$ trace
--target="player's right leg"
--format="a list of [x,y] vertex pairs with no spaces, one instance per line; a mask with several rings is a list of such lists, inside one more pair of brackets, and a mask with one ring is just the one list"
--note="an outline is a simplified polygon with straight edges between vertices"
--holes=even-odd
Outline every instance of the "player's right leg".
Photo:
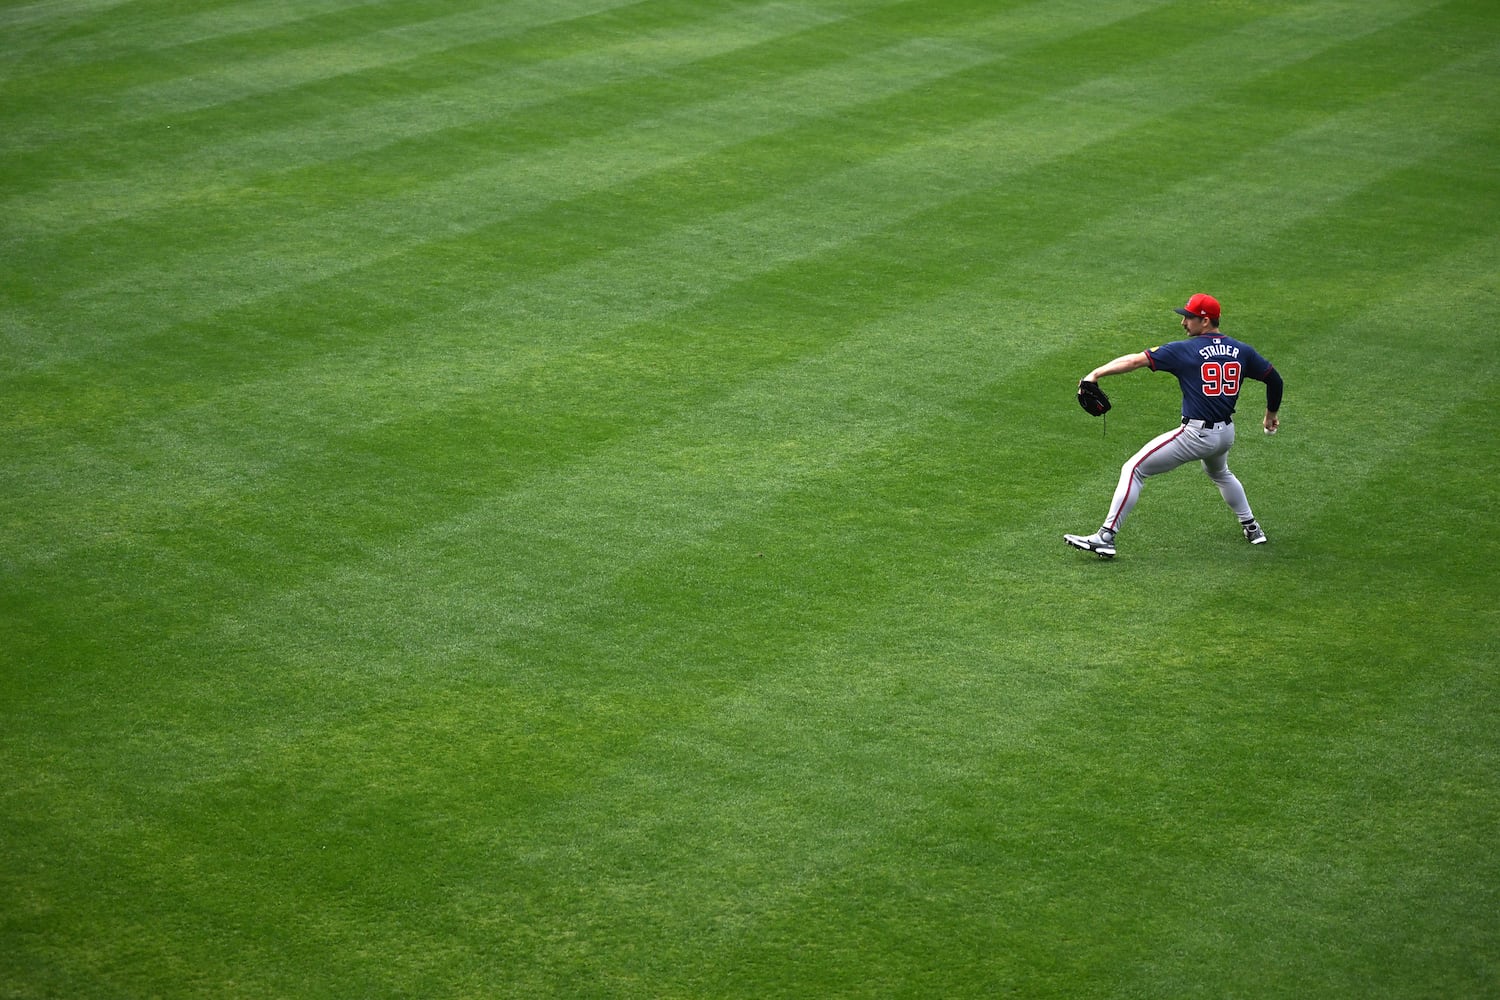
[[1228,506],[1242,522],[1254,519],[1247,496],[1242,484],[1228,467],[1225,454],[1202,460],[1204,469],[1219,491]]
[[1228,446],[1224,450],[1203,459],[1202,464],[1205,471],[1218,489],[1226,503],[1237,518],[1246,539],[1253,545],[1264,544],[1268,538],[1254,516],[1246,493],[1241,483],[1229,468],[1227,462]]

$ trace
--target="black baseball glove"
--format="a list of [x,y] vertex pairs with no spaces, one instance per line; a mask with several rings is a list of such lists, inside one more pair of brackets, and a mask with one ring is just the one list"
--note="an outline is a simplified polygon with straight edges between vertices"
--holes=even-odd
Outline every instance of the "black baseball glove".
[[1079,382],[1077,396],[1079,404],[1086,412],[1093,416],[1103,416],[1111,407],[1111,403],[1107,395],[1100,388],[1097,382],[1084,380]]

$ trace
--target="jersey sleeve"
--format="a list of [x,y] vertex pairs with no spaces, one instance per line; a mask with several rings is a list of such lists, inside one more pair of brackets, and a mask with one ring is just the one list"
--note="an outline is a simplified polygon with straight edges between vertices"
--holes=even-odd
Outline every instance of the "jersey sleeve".
[[1267,399],[1266,408],[1273,412],[1279,411],[1283,397],[1284,385],[1281,375],[1270,362],[1247,344],[1245,348],[1249,355],[1245,373],[1249,378],[1264,383],[1267,389]]
[[1249,355],[1248,359],[1249,363],[1245,368],[1245,374],[1255,380],[1265,382],[1269,381],[1269,375],[1275,371],[1273,365],[1250,345],[1244,345],[1243,350]]
[[1147,349],[1145,353],[1150,370],[1154,372],[1162,371],[1173,372],[1179,355],[1180,341],[1176,341]]

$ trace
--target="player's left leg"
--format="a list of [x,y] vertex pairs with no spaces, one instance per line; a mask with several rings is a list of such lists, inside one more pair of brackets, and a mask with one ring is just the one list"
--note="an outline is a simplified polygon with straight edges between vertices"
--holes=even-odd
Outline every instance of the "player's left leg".
[[1064,534],[1065,542],[1075,548],[1092,552],[1102,558],[1113,558],[1116,554],[1115,537],[1137,501],[1146,478],[1168,472],[1202,455],[1201,445],[1196,435],[1187,434],[1188,428],[1178,427],[1152,439],[1124,464],[1105,522],[1094,535]]
[[1101,531],[1111,537],[1120,530],[1138,500],[1146,478],[1167,473],[1202,455],[1200,440],[1185,427],[1179,427],[1153,438],[1124,464]]

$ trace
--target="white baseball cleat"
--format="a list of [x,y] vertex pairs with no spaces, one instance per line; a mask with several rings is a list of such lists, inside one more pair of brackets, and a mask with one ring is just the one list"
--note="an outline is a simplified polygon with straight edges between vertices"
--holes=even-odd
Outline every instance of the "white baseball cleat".
[[1116,551],[1113,539],[1105,540],[1101,533],[1097,532],[1093,535],[1085,536],[1067,534],[1063,536],[1066,543],[1075,548],[1093,553],[1104,559],[1114,558]]

